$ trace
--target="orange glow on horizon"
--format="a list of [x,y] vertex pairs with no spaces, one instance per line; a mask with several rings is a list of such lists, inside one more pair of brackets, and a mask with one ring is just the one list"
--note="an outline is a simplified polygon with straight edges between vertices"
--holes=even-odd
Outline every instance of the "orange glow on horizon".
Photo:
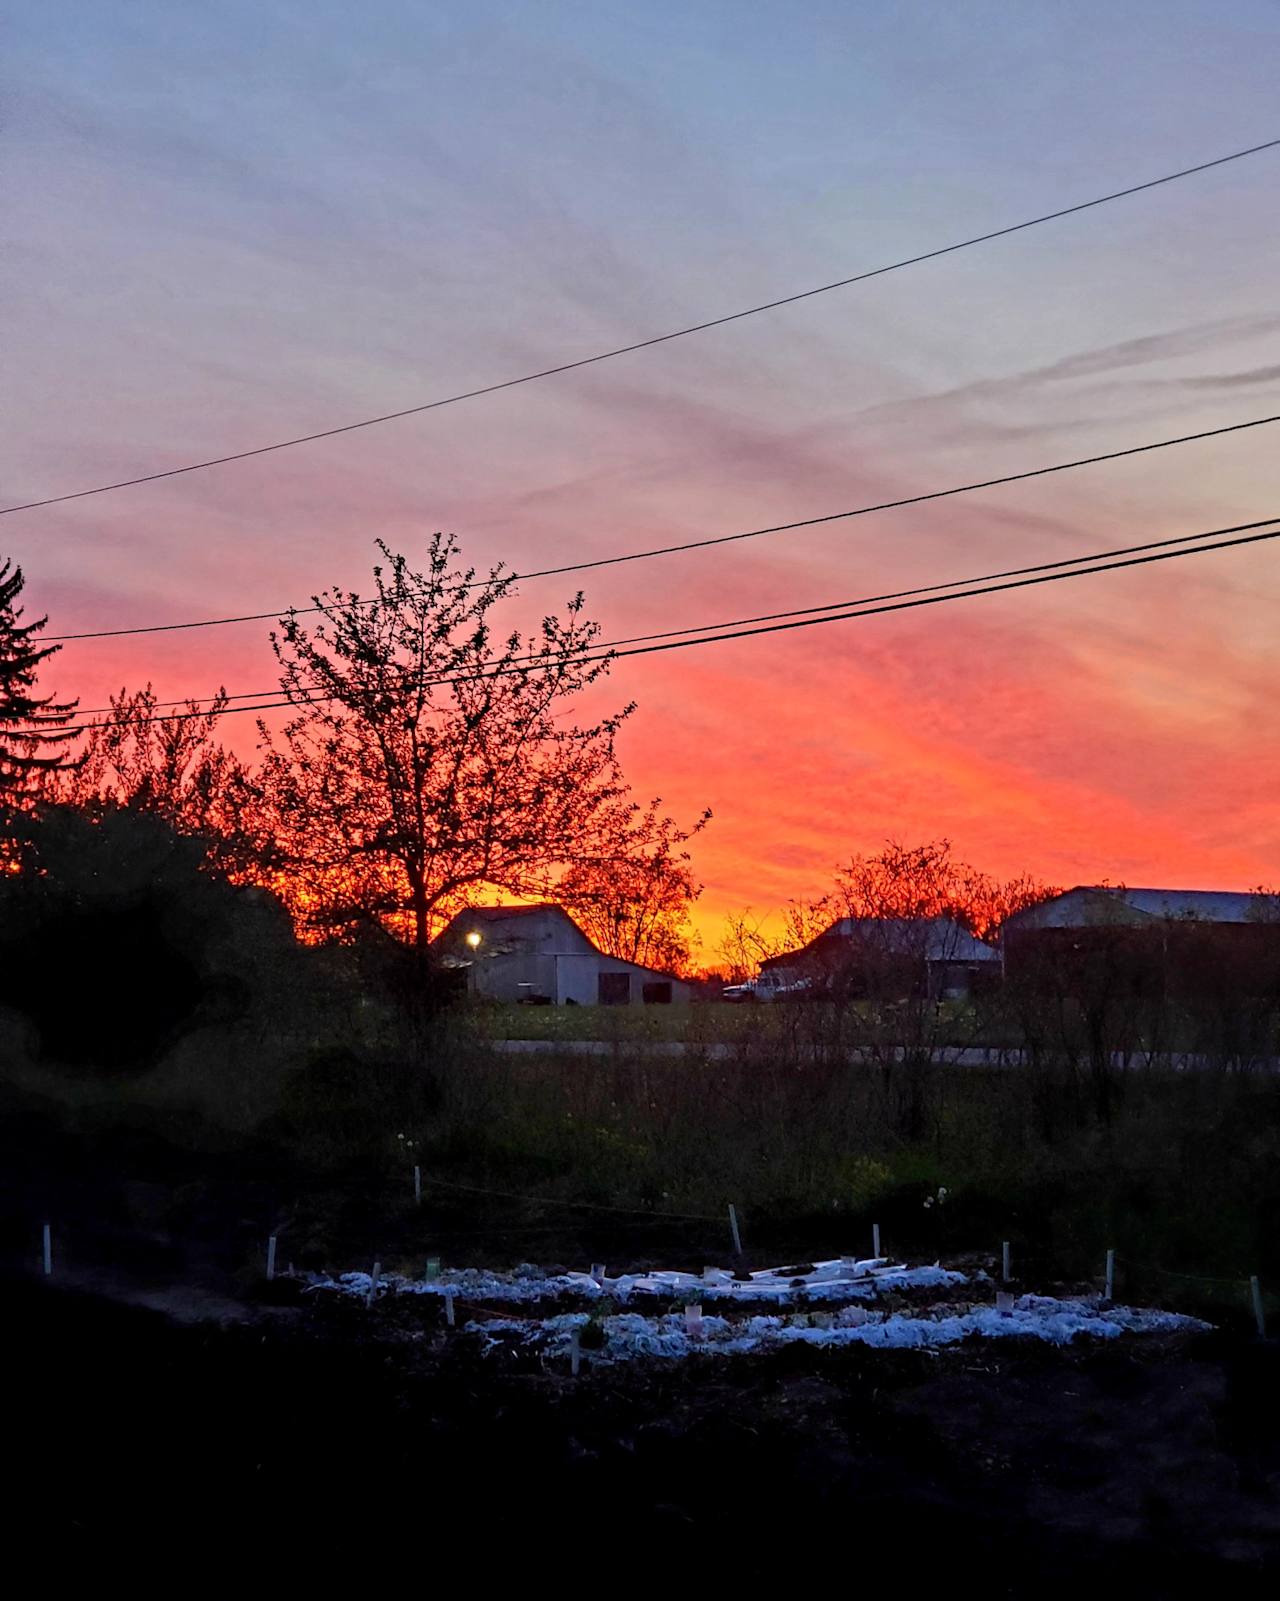
[[[686,822],[709,804],[714,820],[692,844],[695,871],[706,887],[691,920],[701,943],[695,960],[712,966],[727,912],[750,908],[777,931],[789,899],[815,899],[830,890],[836,866],[893,838],[909,845],[948,837],[957,858],[1001,879],[1026,873],[1062,886],[1104,881],[1192,888],[1246,889],[1280,878],[1280,738],[1276,736],[1268,651],[1244,652],[1202,608],[1194,587],[1170,577],[1161,588],[1115,597],[1112,615],[1169,633],[1171,644],[1119,640],[1107,615],[1075,634],[1007,602],[948,613],[946,628],[914,618],[818,630],[765,650],[754,641],[619,666],[598,695],[610,706],[634,694],[640,709],[624,731],[619,749],[637,797],[662,794],[664,809]],[[286,897],[304,916],[323,905],[323,885],[286,887]],[[521,901],[494,887],[442,907],[437,927],[468,901]],[[223,724],[230,743],[252,759],[253,739],[242,718]],[[177,671],[198,682],[199,665]],[[1148,616],[1134,618],[1134,594]]]
[[[94,706],[151,682],[160,698],[273,690],[270,622],[188,629],[194,619],[275,616],[333,585],[368,595],[376,538],[418,563],[436,529],[457,534],[467,564],[528,574],[497,629],[534,630],[581,588],[606,640],[821,608],[1253,521],[1279,508],[1280,343],[1273,268],[1280,244],[1275,150],[1138,192],[1125,187],[1253,143],[1257,107],[1274,99],[1272,53],[1258,47],[1275,10],[1252,0],[1207,30],[1201,7],[1164,7],[1158,50],[1144,9],[1111,5],[1084,27],[1063,7],[1019,7],[1017,26],[974,28],[960,7],[929,6],[927,28],[901,7],[820,6],[806,28],[781,27],[774,7],[715,7],[392,7],[378,28],[348,6],[306,40],[244,6],[80,9],[70,35],[55,7],[27,6],[7,46],[21,90],[5,108],[16,255],[7,277],[6,506],[0,553],[24,567],[29,617],[49,613],[51,636],[156,627],[172,631],[78,639],[41,667],[41,690]],[[913,610],[619,661],[592,708],[640,707],[618,740],[628,781],[687,826],[708,806],[715,818],[692,845],[704,957],[731,908],[777,917],[789,899],[819,897],[850,854],[947,837],[957,858],[999,877],[1237,889],[1280,879],[1280,542]],[[252,716],[227,716],[223,737],[247,761],[258,754]]]

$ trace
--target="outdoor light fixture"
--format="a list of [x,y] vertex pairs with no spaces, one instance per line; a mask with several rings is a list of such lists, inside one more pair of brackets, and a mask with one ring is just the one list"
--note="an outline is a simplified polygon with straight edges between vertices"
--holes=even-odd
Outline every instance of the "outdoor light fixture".
[[473,951],[478,948],[482,941],[482,936],[478,930],[472,930],[467,933],[465,937],[466,942]]

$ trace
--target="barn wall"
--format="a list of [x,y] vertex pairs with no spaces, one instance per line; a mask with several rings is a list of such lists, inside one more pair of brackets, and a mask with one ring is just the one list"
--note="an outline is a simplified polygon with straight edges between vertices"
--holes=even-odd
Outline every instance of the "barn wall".
[[643,988],[646,983],[671,982],[672,1001],[688,1001],[692,992],[690,986],[640,966],[593,953],[589,956],[561,955],[556,958],[558,977],[556,992],[557,1003],[564,1004],[571,1000],[577,1004],[598,1005],[598,980],[601,973],[626,974],[629,979],[628,1005],[643,1005]]
[[[490,999],[502,1001],[515,1001],[530,993],[555,997],[556,957],[542,952],[532,951],[499,956],[489,960],[477,960],[468,970],[472,992]],[[531,987],[528,991],[521,987],[526,984]]]
[[556,1000],[558,1004],[565,1004],[571,1001],[583,1005],[593,1005],[597,1003],[598,975],[602,965],[602,958],[595,952],[588,955],[562,954],[555,959],[557,973]]

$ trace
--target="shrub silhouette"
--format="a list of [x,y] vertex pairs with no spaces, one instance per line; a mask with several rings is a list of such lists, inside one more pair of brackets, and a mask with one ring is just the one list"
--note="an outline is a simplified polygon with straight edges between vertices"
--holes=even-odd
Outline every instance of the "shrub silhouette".
[[118,808],[94,816],[58,806],[44,812],[32,826],[32,853],[24,870],[0,882],[0,1004],[19,1014],[35,1029],[41,1060],[75,1070],[114,1073],[142,1071],[153,1065],[181,1032],[206,1022],[223,1021],[247,1005],[250,992],[270,969],[270,950],[294,946],[284,911],[259,891],[238,889],[207,869],[201,842],[178,835],[168,823],[153,814]]
[[[116,910],[60,907],[15,947],[7,940],[1,954],[0,1000],[29,1018],[38,1032],[41,1056],[66,1065],[116,1071],[148,1065],[181,1025],[193,1015],[205,989],[195,964],[166,936],[161,908],[145,902]],[[121,998],[134,994],[134,1004],[120,1005]]]

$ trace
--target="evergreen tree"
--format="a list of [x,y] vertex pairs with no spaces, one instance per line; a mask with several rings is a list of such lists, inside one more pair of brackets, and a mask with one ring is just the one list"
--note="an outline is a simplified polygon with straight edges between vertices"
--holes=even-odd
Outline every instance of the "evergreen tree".
[[77,703],[61,703],[35,694],[37,669],[61,647],[37,645],[35,638],[47,623],[47,617],[24,624],[22,609],[15,604],[24,584],[23,570],[7,560],[0,564],[0,811],[7,812],[29,793],[44,775],[69,766],[67,744],[76,737],[76,731],[67,726]]

